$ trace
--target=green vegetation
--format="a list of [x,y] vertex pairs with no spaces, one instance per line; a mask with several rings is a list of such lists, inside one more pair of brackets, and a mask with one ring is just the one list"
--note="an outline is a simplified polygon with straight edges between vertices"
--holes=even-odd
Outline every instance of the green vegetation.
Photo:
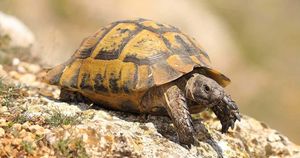
[[54,149],[58,157],[65,157],[69,158],[73,157],[84,158],[90,157],[89,156],[86,151],[84,147],[84,143],[81,138],[77,138],[73,139],[67,138],[68,139],[63,139],[59,140],[55,145],[54,143]]
[[63,125],[75,125],[81,123],[82,119],[82,117],[78,114],[73,115],[75,116],[68,116],[64,114],[63,114],[59,111],[54,111],[50,116],[49,118],[46,118],[45,123],[51,126],[57,127]]
[[28,122],[28,118],[22,113],[20,113],[17,115],[16,116],[12,121],[12,123],[17,123],[22,124],[26,122],[27,120]]
[[5,106],[12,106],[14,104],[14,100],[21,97],[22,96],[20,92],[19,94],[21,88],[20,86],[16,86],[12,84],[6,83],[5,84],[2,78],[0,78],[0,105]]
[[[6,131],[10,131],[14,124],[22,124],[30,120],[24,115],[24,111],[26,110],[22,110],[20,113],[20,111],[14,112],[14,115],[10,115],[0,114],[0,117],[2,117],[6,118],[8,123],[7,126],[3,127]],[[13,113],[12,111],[9,113]]]
[[24,141],[23,142],[22,140],[21,145],[24,151],[25,150],[28,154],[32,154],[35,149],[32,144],[32,142]]

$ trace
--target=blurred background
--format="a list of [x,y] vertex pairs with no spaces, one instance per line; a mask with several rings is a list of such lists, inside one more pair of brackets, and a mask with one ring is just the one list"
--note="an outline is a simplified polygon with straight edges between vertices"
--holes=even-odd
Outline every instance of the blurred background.
[[300,14],[300,0],[248,0],[244,1],[236,0],[227,1],[217,0],[142,0],[108,0],[92,0],[88,1],[74,0],[24,0],[20,1],[14,0],[0,0],[0,11],[17,17],[29,27],[35,35],[36,43],[33,48],[32,54],[40,57],[46,65],[52,66],[67,60],[78,47],[83,38],[91,34],[101,27],[116,20],[142,17],[169,24],[179,27],[183,31],[197,39],[204,49],[209,53],[213,65],[232,79],[232,83],[227,89],[239,105],[241,112],[266,123],[286,135],[294,142],[300,144]]

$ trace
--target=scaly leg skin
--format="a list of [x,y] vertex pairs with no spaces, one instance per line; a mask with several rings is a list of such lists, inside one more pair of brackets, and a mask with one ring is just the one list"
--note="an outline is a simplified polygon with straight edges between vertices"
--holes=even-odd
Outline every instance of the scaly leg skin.
[[208,130],[206,129],[204,125],[201,121],[202,120],[194,120],[196,121],[195,124],[195,129],[197,129],[197,133],[196,138],[197,136],[198,140],[206,143],[210,145],[214,150],[217,154],[217,157],[219,158],[223,158],[223,152],[221,148],[220,148],[218,144],[213,138],[210,134]]
[[216,115],[217,117],[220,121],[222,125],[222,133],[226,133],[228,130],[230,126],[232,130],[234,128],[234,124],[236,120],[239,120],[240,122],[241,117],[239,113],[239,110],[237,106],[234,101],[229,97],[231,96],[225,96],[223,100],[217,105],[211,108]]
[[216,152],[218,156],[218,158],[223,158],[222,150],[211,136],[208,131],[202,123],[201,121],[197,122],[197,129],[200,130],[196,133],[187,105],[186,100],[182,91],[176,86],[171,86],[173,87],[168,88],[165,94],[165,98],[167,103],[166,108],[177,130],[179,138],[180,143],[187,145],[196,144],[197,144],[195,137],[200,138],[200,140],[205,142],[209,144]]
[[185,98],[183,93],[178,87],[174,85],[167,89],[164,95],[165,95],[166,105],[166,109],[174,124],[176,128],[179,138],[180,143],[187,145],[190,145],[194,143],[194,129],[190,113],[189,113]]

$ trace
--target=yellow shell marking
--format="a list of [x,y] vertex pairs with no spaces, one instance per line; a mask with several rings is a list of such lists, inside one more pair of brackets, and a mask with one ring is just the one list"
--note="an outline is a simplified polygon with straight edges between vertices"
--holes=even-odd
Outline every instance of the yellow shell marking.
[[182,48],[183,46],[181,42],[180,44],[177,38],[176,40],[176,37],[180,37],[184,42],[186,44],[190,47],[193,47],[191,42],[187,39],[188,38],[180,33],[174,32],[167,32],[163,35],[167,40],[168,38],[168,40],[170,44],[173,49]]
[[[133,82],[134,82],[137,69],[136,71],[136,65],[134,63],[128,62],[123,62],[122,65],[121,78],[120,80],[121,84],[125,89],[122,90],[126,91],[124,92],[133,90],[135,89],[134,85],[135,86]],[[128,89],[125,88],[128,87]]]
[[147,27],[151,27],[155,29],[161,29],[163,27],[167,28],[171,28],[171,26],[169,25],[163,24],[159,24],[153,21],[144,21],[139,23]]
[[185,73],[191,72],[193,69],[195,64],[192,63],[188,64],[183,62],[179,56],[180,55],[173,55],[171,56],[167,59],[167,63],[174,69],[180,72]]
[[[125,38],[129,37],[130,31],[133,31],[137,29],[137,26],[134,24],[130,24],[120,23],[108,32],[104,37],[97,45],[91,56],[93,58],[94,58],[99,54],[100,50],[106,52],[104,53],[110,52],[112,53],[119,49],[122,43]],[[121,31],[123,30],[124,32]]]
[[[122,66],[122,61],[118,60],[111,60],[109,64],[107,64],[105,75],[105,84],[107,84],[106,87],[108,87],[110,93],[116,93],[119,89],[120,91],[121,83],[121,79],[120,81],[121,75],[120,77],[121,73],[120,73]],[[114,82],[114,85],[111,84],[111,82]],[[115,87],[110,87],[113,86]]]
[[160,38],[158,34],[151,32],[147,30],[144,30],[139,33],[132,39],[127,43],[122,52],[120,56],[120,60],[124,60],[127,54],[128,55],[136,56],[139,59],[144,59],[148,57],[152,57],[156,55],[154,54],[157,54],[168,51],[168,49],[164,43]]
[[113,24],[110,24],[106,26],[101,28],[95,32],[93,36],[98,38],[99,37],[103,36],[103,35],[107,30],[108,29],[111,27],[112,27]]
[[136,87],[136,89],[144,89],[148,87],[148,82],[149,78],[153,77],[152,76],[152,72],[150,70],[148,65],[140,65],[138,68],[138,79]]
[[[92,67],[95,66],[92,61],[93,60],[91,60],[88,58],[84,60],[81,66],[80,72],[79,73],[78,82],[79,84],[82,83],[83,78],[84,74],[89,74],[89,75],[95,74],[91,71],[97,71],[95,70],[97,69]],[[91,86],[93,89],[94,84],[93,77],[92,79],[91,75],[88,81],[86,81],[86,84]],[[80,86],[79,88],[81,89]]]
[[168,40],[171,45],[171,47],[175,48],[179,48],[181,45],[178,43],[177,42],[175,38],[175,35],[178,35],[178,33],[172,32],[167,32],[162,35]]
[[157,29],[159,29],[161,27],[157,25],[158,24],[152,21],[144,21],[142,22],[141,23],[141,24],[147,27],[151,27]]
[[183,74],[179,72],[177,72],[170,67],[171,66],[166,63],[156,63],[150,67],[152,74],[153,72],[153,77],[155,85],[161,85],[170,81],[172,81],[176,79]]
[[200,54],[200,58],[202,59],[202,63],[203,61],[206,65],[206,66],[210,67],[209,64],[210,66],[210,62],[209,58],[208,58],[202,54]]
[[202,64],[201,63],[197,57],[195,56],[190,56],[190,57],[194,63],[198,64]]
[[77,58],[81,58],[81,54],[82,52],[87,50],[91,48],[98,42],[98,38],[94,37],[95,36],[92,36],[88,37],[82,41],[80,48],[75,52],[75,57]]
[[71,88],[72,84],[75,84],[74,86],[76,87],[78,86],[77,82],[75,83],[72,80],[72,78],[73,80],[76,74],[76,72],[79,72],[80,67],[82,63],[82,60],[81,59],[77,59],[72,62],[74,63],[72,63],[66,67],[60,79],[60,83],[58,84],[62,85],[67,86],[65,87]]

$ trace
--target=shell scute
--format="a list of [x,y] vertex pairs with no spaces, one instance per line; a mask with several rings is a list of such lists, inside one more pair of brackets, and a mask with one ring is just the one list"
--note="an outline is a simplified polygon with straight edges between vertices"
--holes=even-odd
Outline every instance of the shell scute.
[[96,59],[109,60],[114,59],[118,59],[119,56],[123,48],[132,37],[139,32],[138,26],[134,24],[128,24],[120,23],[111,29],[99,42],[92,53],[91,57]]
[[111,94],[112,93],[119,93],[121,89],[121,83],[120,79],[121,77],[122,61],[118,60],[113,60],[112,63],[108,64],[107,65],[105,73],[105,79],[108,81],[104,82],[108,84],[107,86]]
[[82,62],[82,60],[80,59],[78,59],[74,61],[64,69],[61,77],[60,80],[59,84],[62,85],[64,86],[62,87],[67,87],[71,89],[78,88],[78,78],[80,69]]
[[82,80],[79,81],[80,85],[80,89],[83,90],[88,90],[93,91],[93,85],[91,83],[92,81],[89,73],[84,73],[81,75],[83,76],[78,78]]
[[158,61],[154,59],[162,60],[161,59],[163,58],[159,58],[164,54],[166,54],[167,51],[168,53],[168,49],[160,38],[158,34],[151,32],[147,30],[144,30],[139,33],[131,40],[130,40],[124,48],[121,54],[119,59],[126,62],[134,62],[137,64],[149,64]]
[[131,62],[126,63],[125,61],[122,65],[121,77],[120,82],[122,86],[122,88],[125,93],[129,93],[135,90],[136,89],[136,85],[138,77],[138,69],[137,65]]
[[100,74],[96,74],[94,80],[94,87],[96,94],[97,92],[100,93],[107,93],[109,91],[107,86],[106,86],[107,84],[105,82],[105,76],[103,76],[103,75],[99,73]]

